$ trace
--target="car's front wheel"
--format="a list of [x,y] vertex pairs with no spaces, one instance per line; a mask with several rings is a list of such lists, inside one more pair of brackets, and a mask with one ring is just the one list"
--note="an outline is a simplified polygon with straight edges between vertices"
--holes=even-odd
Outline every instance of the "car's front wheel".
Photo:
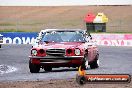
[[82,68],[85,70],[89,69],[88,68],[88,60],[87,55],[85,55],[83,61]]
[[44,70],[47,71],[52,71],[52,67],[44,67]]
[[39,73],[40,69],[40,66],[35,64],[32,64],[30,60],[29,63],[29,68],[31,73]]
[[100,67],[99,66],[99,54],[97,54],[94,61],[90,64],[90,68],[93,69]]
[[93,69],[98,68],[99,67],[98,62],[98,60],[93,61],[90,65],[90,68]]

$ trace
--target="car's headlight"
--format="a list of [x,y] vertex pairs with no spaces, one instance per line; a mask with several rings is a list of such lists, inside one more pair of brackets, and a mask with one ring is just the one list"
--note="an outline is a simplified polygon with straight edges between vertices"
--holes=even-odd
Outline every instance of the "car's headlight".
[[32,50],[31,53],[32,55],[36,56],[37,54],[37,50]]
[[75,49],[75,55],[80,55],[81,52],[80,49]]

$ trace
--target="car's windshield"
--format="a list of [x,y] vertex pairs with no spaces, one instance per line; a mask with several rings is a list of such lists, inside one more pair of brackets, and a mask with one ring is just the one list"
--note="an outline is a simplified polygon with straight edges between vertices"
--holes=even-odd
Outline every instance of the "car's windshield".
[[84,35],[85,34],[81,31],[53,31],[51,32],[47,32],[43,34],[41,41],[46,42],[44,41],[53,42],[86,42]]

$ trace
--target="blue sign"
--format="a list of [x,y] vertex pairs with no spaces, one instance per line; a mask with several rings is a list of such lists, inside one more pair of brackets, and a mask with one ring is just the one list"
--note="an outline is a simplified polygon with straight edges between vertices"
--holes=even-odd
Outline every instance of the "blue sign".
[[34,41],[38,33],[36,32],[1,32],[0,34],[4,35],[3,36],[3,43],[5,44],[9,43],[7,44],[32,44]]

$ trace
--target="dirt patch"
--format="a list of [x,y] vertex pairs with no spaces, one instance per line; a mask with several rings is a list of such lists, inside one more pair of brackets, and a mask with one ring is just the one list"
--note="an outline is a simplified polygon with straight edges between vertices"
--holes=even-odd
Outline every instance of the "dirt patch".
[[109,21],[107,25],[107,32],[132,32],[132,24],[131,26],[132,18],[132,6],[67,6],[49,7],[40,7],[26,6],[20,7],[22,6],[11,6],[13,7],[7,6],[1,6],[0,9],[0,30],[7,30],[26,31],[40,31],[41,29],[50,28],[80,28],[84,29],[85,27],[85,23],[83,20],[86,15],[90,12],[91,13],[97,14],[98,12],[102,12],[106,14],[109,19]]
[[131,83],[121,84],[88,84],[80,85],[76,83],[75,79],[67,79],[63,80],[56,80],[42,81],[32,81],[18,82],[0,82],[0,88],[81,88],[79,87],[84,88],[132,88],[132,81]]

